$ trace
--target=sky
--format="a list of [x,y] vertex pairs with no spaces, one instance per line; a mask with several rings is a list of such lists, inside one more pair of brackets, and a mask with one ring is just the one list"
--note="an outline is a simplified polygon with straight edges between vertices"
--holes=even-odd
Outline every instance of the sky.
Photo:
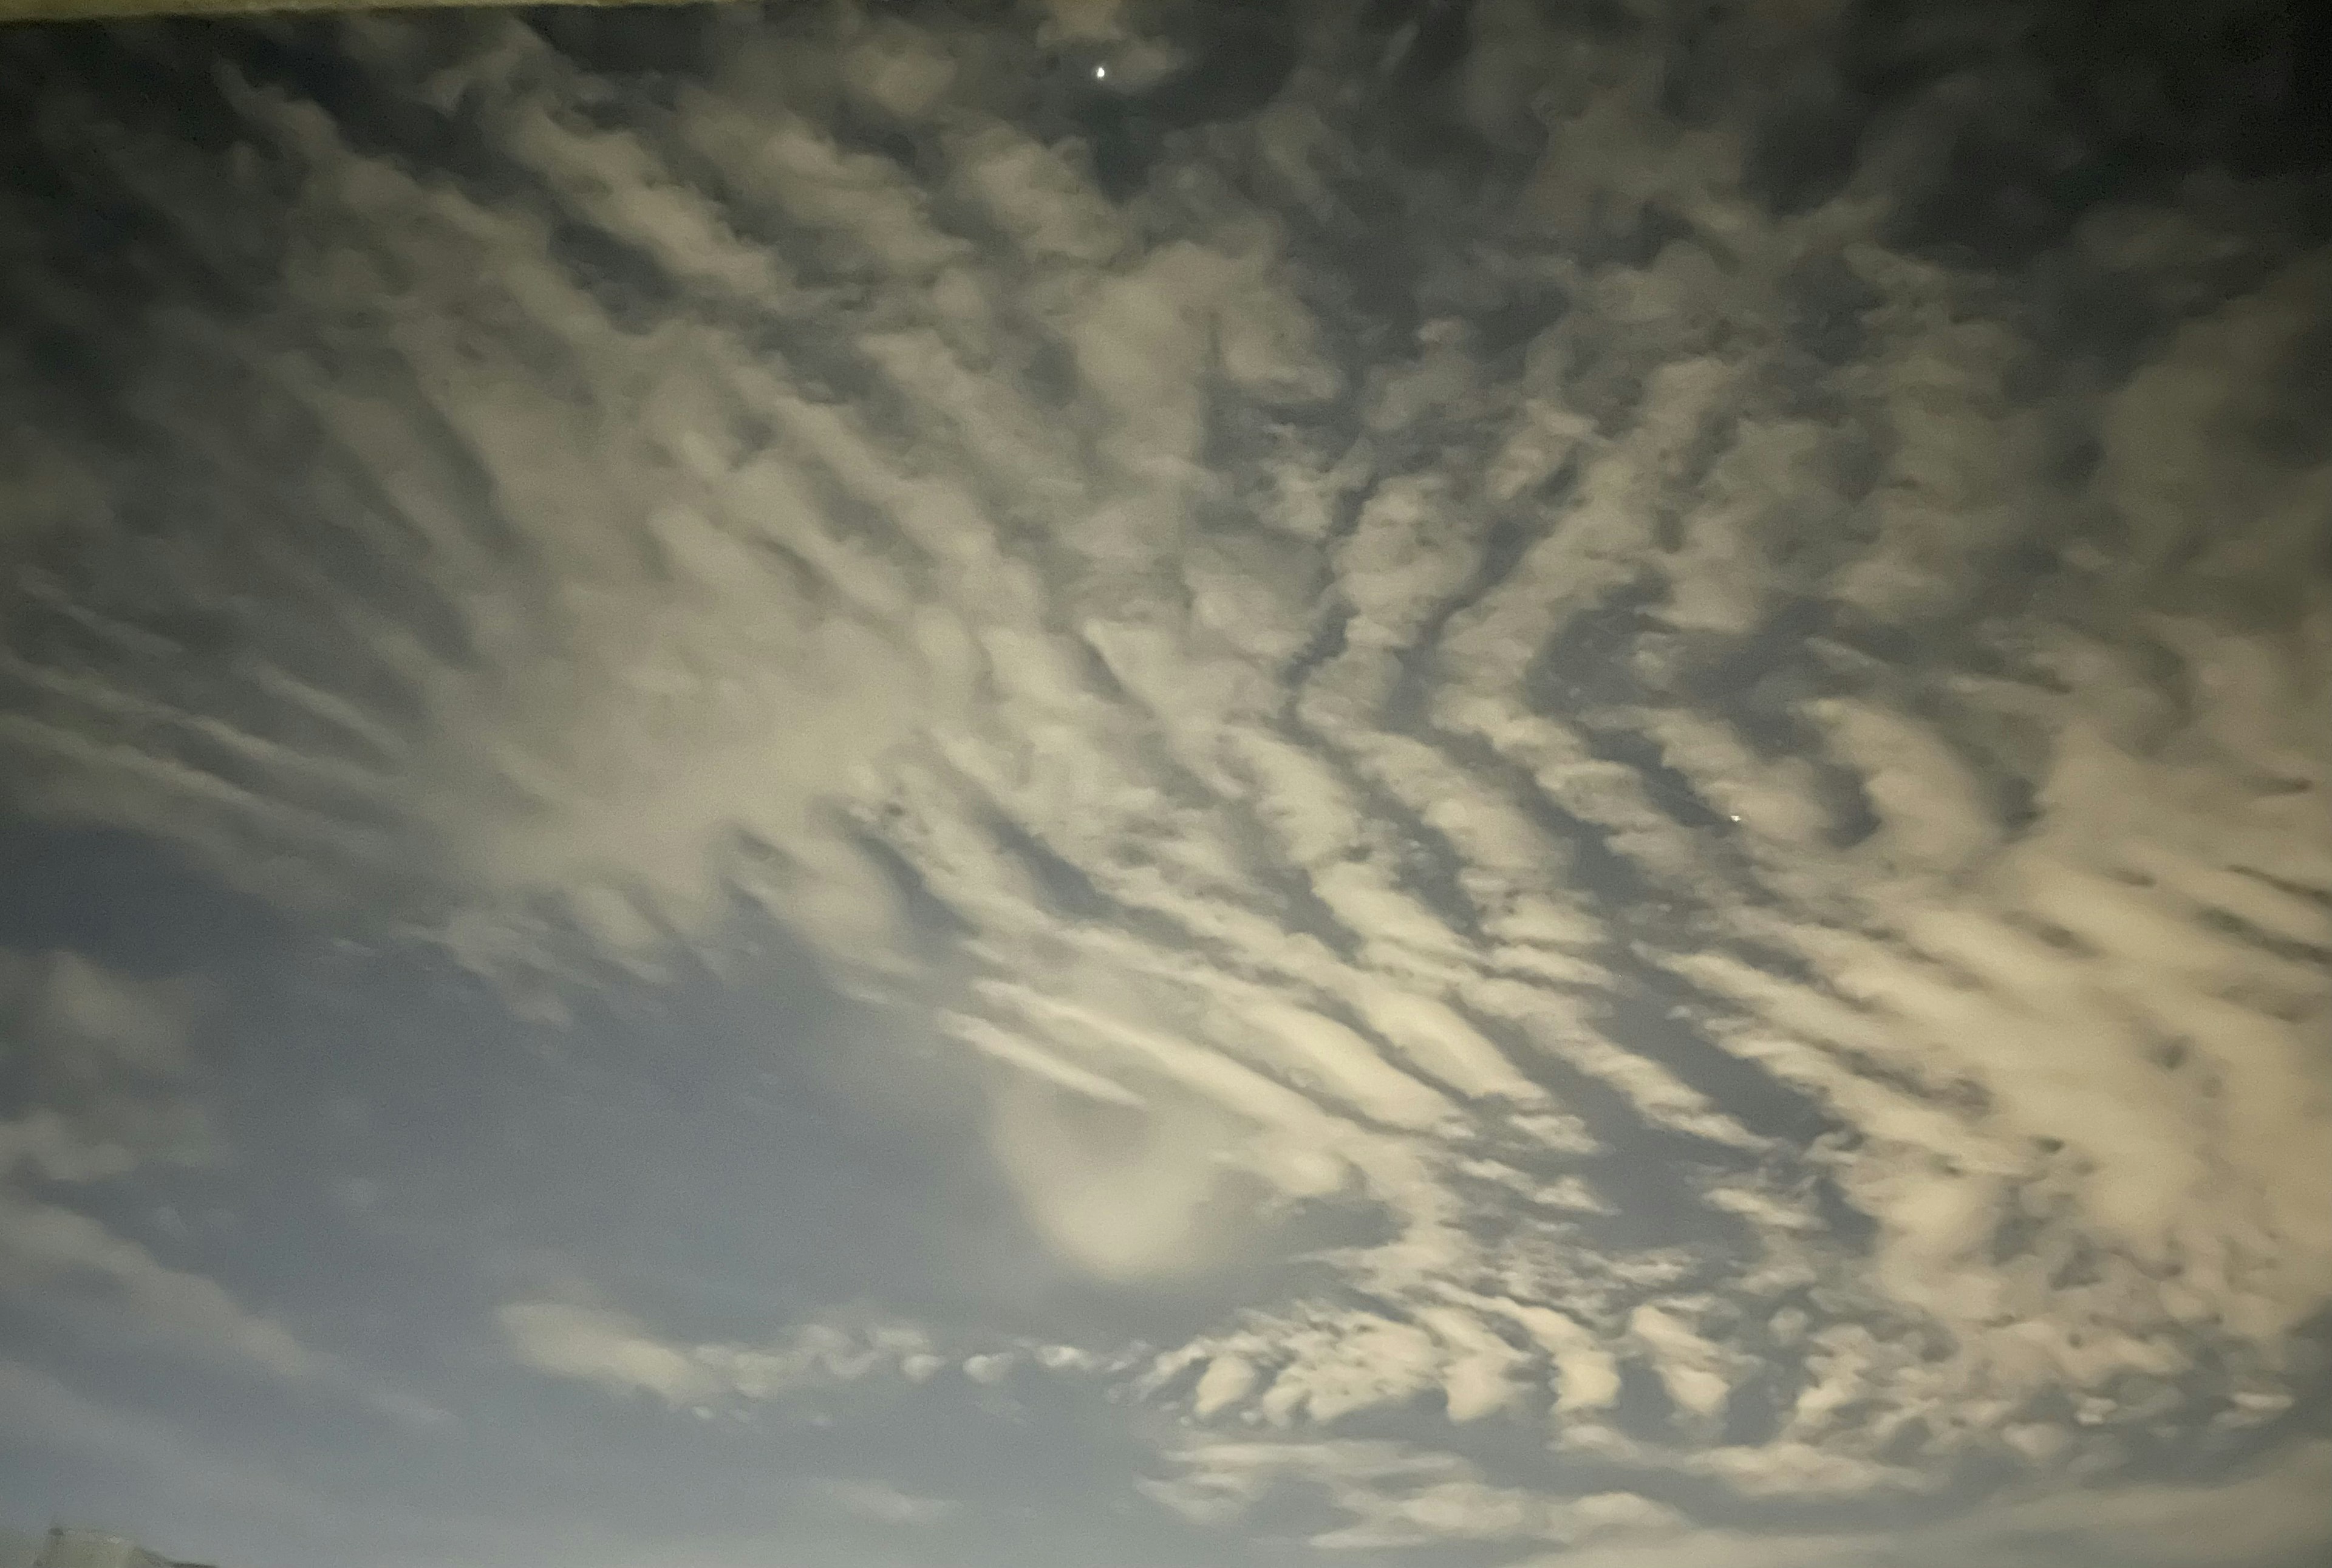
[[2308,1568],[2332,1547],[2332,158],[2323,21],[2243,0],[2072,6],[1834,0],[1094,0],[808,4],[5,27],[0,48],[0,1525],[100,1525],[230,1568]]

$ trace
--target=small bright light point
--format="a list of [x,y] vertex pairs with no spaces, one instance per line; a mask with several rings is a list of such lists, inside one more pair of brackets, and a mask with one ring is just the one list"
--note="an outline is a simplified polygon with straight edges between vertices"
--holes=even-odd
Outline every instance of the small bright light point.
[[1093,69],[1094,78],[1098,81],[1106,80],[1108,73],[1108,69],[1106,65],[1097,63]]

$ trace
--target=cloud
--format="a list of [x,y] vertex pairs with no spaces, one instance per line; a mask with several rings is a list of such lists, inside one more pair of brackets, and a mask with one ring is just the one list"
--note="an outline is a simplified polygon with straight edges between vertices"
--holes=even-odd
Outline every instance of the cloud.
[[188,1039],[205,999],[202,988],[182,980],[140,981],[66,951],[28,956],[0,951],[0,1016],[23,1100],[21,1112],[0,1126],[0,1294],[79,1318],[91,1315],[176,1348],[289,1378],[311,1378],[328,1365],[279,1324],[249,1311],[212,1279],[166,1264],[144,1246],[76,1209],[43,1200],[39,1186],[112,1182],[150,1163],[187,1165],[215,1157],[216,1138],[190,1084],[195,1069]]
[[2299,1563],[2329,1537],[2317,1500],[2332,1453],[2323,1443],[2303,1445],[2276,1463],[2219,1487],[2150,1483],[2029,1495],[1973,1516],[1887,1532],[1815,1535],[1697,1528],[1675,1510],[1630,1491],[1560,1494],[1491,1484],[1464,1459],[1392,1443],[1346,1442],[1205,1443],[1180,1452],[1174,1476],[1145,1488],[1153,1501],[1196,1521],[1218,1525],[1305,1492],[1344,1521],[1309,1538],[1316,1548],[1382,1551],[1463,1543],[1538,1543],[1559,1550],[1514,1560],[1529,1564],[1584,1563],[1593,1568],[1694,1568],[1699,1564],[1937,1564],[1970,1561],[2007,1563]]
[[1471,1465],[1453,1458],[1382,1442],[1343,1441],[1308,1443],[1209,1443],[1175,1455],[1180,1473],[1145,1489],[1153,1501],[1198,1522],[1216,1524],[1291,1491],[1310,1493],[1346,1521],[1310,1535],[1308,1544],[1324,1550],[1392,1550],[1458,1543],[1542,1543],[1574,1549],[1608,1536],[1658,1538],[1677,1532],[1683,1521],[1670,1510],[1644,1497],[1618,1491],[1564,1497],[1486,1483]]
[[1762,1536],[1745,1532],[1696,1532],[1647,1543],[1616,1543],[1533,1561],[1608,1568],[1696,1568],[1699,1564],[1822,1568],[1879,1562],[1913,1568],[1974,1561],[2016,1567],[2068,1564],[2299,1564],[2311,1560],[2328,1538],[2318,1491],[2332,1470],[2332,1452],[2320,1443],[2305,1446],[2271,1468],[2221,1487],[2143,1485],[2033,1498],[1989,1511],[1978,1517],[1884,1535]]
[[675,1406],[714,1394],[720,1386],[715,1375],[683,1351],[650,1337],[632,1321],[614,1314],[556,1303],[515,1303],[502,1307],[496,1316],[520,1361],[537,1371],[557,1376],[588,1380],[618,1391],[644,1390]]
[[115,972],[72,952],[54,951],[35,956],[14,953],[0,954],[0,1007],[5,1007],[20,1038],[44,1058],[52,1074],[81,1077],[117,1072],[150,1080],[181,1077],[187,1069],[187,1034],[205,999],[202,986],[186,980],[140,980]]
[[1230,1169],[1231,1130],[1200,1109],[1187,1109],[1179,1116],[1120,1088],[1117,1106],[1095,1108],[1085,1096],[1066,1099],[1050,1090],[1056,1075],[1039,1069],[1037,1085],[1007,1080],[995,1091],[989,1142],[1002,1172],[1053,1246],[1078,1267],[1100,1278],[1133,1282],[1202,1271],[1222,1250],[1220,1209]]
[[218,1163],[226,1152],[206,1100],[196,1039],[214,999],[209,988],[188,979],[140,980],[72,952],[0,953],[0,1016],[14,1088],[12,1115],[0,1119],[0,1298],[84,1335],[304,1387],[335,1389],[397,1420],[426,1426],[446,1419],[437,1408],[360,1374],[204,1272],[167,1260],[149,1246],[70,1202],[61,1201],[57,1188],[96,1188],[88,1203],[147,1170],[180,1171]]
[[[1363,1220],[1125,1379],[1197,1427],[1317,1433],[1420,1415],[1755,1498],[1890,1496],[1906,1472],[2089,1481],[2167,1429],[2205,1448],[2298,1396],[2311,1320],[2332,1300],[2332,662],[2320,521],[2330,473],[2302,350],[2326,330],[2325,260],[2273,213],[2292,196],[2271,174],[2134,186],[2039,108],[2056,89],[2011,51],[1944,67],[1916,27],[1888,35],[1920,85],[1886,123],[1862,124],[1843,81],[1863,35],[1825,6],[1751,7],[1701,35],[1648,14],[1626,38],[1539,6],[1487,5],[1448,91],[1425,90],[1433,52],[1371,33],[1367,7],[1305,12],[1302,67],[1260,113],[1190,118],[1117,200],[1103,130],[995,64],[1033,40],[805,21],[789,59],[896,130],[887,142],[731,60],[666,97],[621,100],[516,18],[415,66],[383,43],[361,67],[483,146],[496,178],[374,148],[289,83],[228,72],[221,107],[278,182],[281,281],[251,320],[157,304],[135,378],[157,485],[204,509],[140,568],[100,432],[40,412],[9,429],[47,564],[7,586],[14,807],[155,832],[285,900],[392,919],[488,974],[557,993],[615,962],[649,972],[746,904],[791,925],[860,992],[931,1007],[987,1077],[998,1165],[1062,1262],[1111,1286],[1207,1276],[1264,1215]],[[764,1347],[695,1343],[597,1308],[521,1302],[501,1323],[522,1362],[689,1409],[907,1371],[938,1351],[812,1331]],[[1648,1530],[1682,1562],[1725,1539],[1428,1467],[1335,1472],[1353,1546],[1403,1542],[1473,1517],[1548,1544]],[[227,244],[257,186],[205,169],[144,196],[189,243]],[[2073,159],[1961,189],[1993,139]],[[1225,1458],[1177,1505],[1211,1518],[1259,1482]],[[124,185],[171,139],[127,130],[89,155]],[[8,1144],[27,1168],[103,1170],[30,1123]],[[1064,35],[1142,30],[1131,7],[1055,8]],[[2079,167],[2103,192],[2057,227],[2032,215]],[[57,1219],[36,1219],[51,1248],[139,1267]],[[949,1353],[975,1380],[1009,1376],[1022,1346]]]
[[844,1513],[874,1523],[897,1526],[927,1526],[945,1521],[958,1511],[959,1505],[951,1500],[913,1495],[881,1482],[866,1480],[834,1480],[819,1483],[814,1489],[818,1496]]
[[113,1315],[137,1334],[152,1334],[176,1346],[289,1378],[315,1376],[330,1365],[282,1325],[248,1311],[209,1278],[164,1265],[146,1248],[69,1209],[0,1198],[0,1290],[53,1306],[62,1296]]
[[43,1107],[0,1126],[0,1171],[13,1171],[21,1165],[43,1180],[61,1182],[81,1182],[122,1175],[136,1168],[138,1157],[119,1143],[88,1142],[74,1124],[53,1110]]
[[196,1072],[189,1039],[209,1001],[203,986],[184,979],[143,981],[63,951],[28,954],[0,951],[0,1023],[19,1076],[18,1113],[0,1122],[0,1180],[22,1172],[50,1182],[78,1183],[118,1178],[146,1163],[192,1165],[216,1157],[216,1135],[191,1085]]
[[1056,1375],[1086,1376],[1123,1372],[1124,1362],[1066,1345],[993,1340],[988,1349],[944,1348],[922,1328],[898,1324],[842,1325],[831,1323],[800,1324],[770,1342],[756,1343],[694,1343],[666,1337],[634,1317],[607,1306],[540,1299],[504,1304],[494,1315],[505,1343],[519,1363],[547,1376],[593,1383],[615,1394],[649,1393],[668,1408],[706,1415],[789,1401],[874,1379],[920,1386],[949,1369],[976,1385],[999,1386],[1025,1366]]

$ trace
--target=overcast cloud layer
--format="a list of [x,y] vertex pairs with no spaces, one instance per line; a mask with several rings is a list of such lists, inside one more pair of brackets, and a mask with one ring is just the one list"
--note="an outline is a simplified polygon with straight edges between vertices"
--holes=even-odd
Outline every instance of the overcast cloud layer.
[[1607,1568],[2308,1563],[2332,1535],[2332,185],[2301,91],[2316,43],[2268,7],[1748,5],[1056,3],[1047,8],[808,5],[605,18],[543,14],[0,33],[0,781],[8,1108],[0,1121],[0,1385],[17,1524],[99,1515],[241,1564],[1481,1563]]

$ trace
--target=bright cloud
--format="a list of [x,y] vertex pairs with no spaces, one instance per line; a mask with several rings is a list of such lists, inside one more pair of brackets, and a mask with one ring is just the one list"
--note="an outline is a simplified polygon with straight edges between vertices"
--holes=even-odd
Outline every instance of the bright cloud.
[[[626,100],[515,18],[425,59],[406,21],[351,34],[358,66],[481,139],[492,179],[380,151],[283,82],[231,80],[238,132],[283,173],[282,282],[247,320],[158,307],[139,414],[221,513],[151,570],[126,570],[95,438],[62,417],[21,421],[0,443],[48,483],[24,523],[53,563],[10,580],[1,739],[24,810],[145,829],[297,907],[378,911],[503,984],[554,994],[610,961],[650,974],[743,901],[794,929],[860,994],[927,1009],[987,1078],[997,1167],[1064,1267],[1115,1289],[1209,1278],[1273,1224],[1350,1228],[1185,1341],[1061,1364],[1180,1423],[1153,1496],[1191,1520],[1227,1522],[1284,1487],[1336,1515],[1309,1539],[1358,1551],[1458,1540],[1646,1568],[1718,1560],[1735,1541],[1634,1490],[1562,1491],[1564,1460],[1816,1507],[1994,1471],[2033,1494],[2110,1479],[2165,1430],[2211,1441],[2264,1427],[2300,1390],[2332,1285],[2332,594],[2322,568],[2332,462],[2311,353],[2332,328],[2325,257],[2220,186],[2120,187],[2050,234],[1939,235],[1933,209],[1980,202],[1921,140],[1973,146],[2048,86],[2013,60],[1939,79],[1803,191],[1772,168],[1777,138],[1821,142],[1850,36],[1831,5],[1748,6],[1695,44],[1657,7],[1612,30],[1529,5],[1482,4],[1429,90],[1447,6],[1381,37],[1359,7],[1292,7],[1298,64],[1247,110],[1207,115],[1155,88],[1140,157],[1038,92],[1037,43],[930,16],[801,22],[786,64],[749,48],[670,93]],[[499,1315],[521,1364],[692,1410],[950,1365],[996,1385],[1036,1354],[1016,1341],[950,1351],[904,1329],[698,1344],[603,1308],[530,1300]],[[1043,29],[1059,48],[1123,49],[1193,101],[1235,85],[1139,5],[1056,5]],[[159,1266],[58,1209],[10,1201],[0,1242],[158,1299]],[[0,1159],[66,1182],[133,1157],[38,1116],[0,1126]],[[64,975],[40,1006],[160,1061],[166,1035]],[[162,200],[192,235],[222,237],[253,200],[216,174]],[[1537,1478],[1495,1480],[1456,1456],[1479,1430],[1504,1431]],[[202,1321],[264,1359],[296,1355],[205,1296]],[[1448,1449],[1350,1439],[1359,1422],[1424,1420]],[[927,1500],[844,1490],[837,1507],[909,1523]],[[2125,1476],[2114,1519],[2161,1496]]]

